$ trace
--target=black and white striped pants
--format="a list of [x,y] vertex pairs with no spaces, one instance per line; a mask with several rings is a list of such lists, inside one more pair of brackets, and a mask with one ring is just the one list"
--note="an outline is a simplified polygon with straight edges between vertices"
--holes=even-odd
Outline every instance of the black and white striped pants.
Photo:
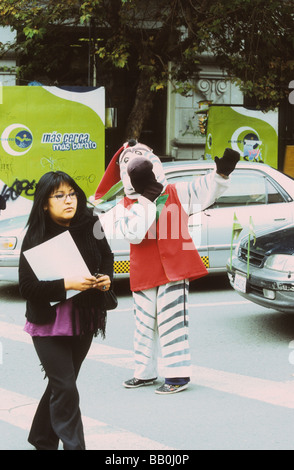
[[188,337],[188,297],[189,283],[186,279],[181,281],[173,282],[153,288],[133,293],[135,314],[135,334],[134,339],[135,361],[135,371],[134,376],[139,379],[150,379],[158,376],[157,368],[158,344],[158,338],[161,349],[162,363],[162,374],[165,378],[186,377],[190,377],[191,360]]

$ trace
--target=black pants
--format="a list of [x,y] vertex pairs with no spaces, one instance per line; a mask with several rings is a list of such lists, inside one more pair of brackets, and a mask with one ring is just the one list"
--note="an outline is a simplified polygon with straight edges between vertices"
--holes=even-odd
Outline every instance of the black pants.
[[91,344],[93,336],[91,333],[80,337],[34,337],[33,342],[37,353],[48,378],[48,385],[41,399],[34,417],[28,439],[30,443],[40,450],[57,450],[60,439],[63,444],[64,450],[85,450],[85,445],[83,427],[79,405],[79,395],[76,385],[76,381],[81,365],[87,354]]

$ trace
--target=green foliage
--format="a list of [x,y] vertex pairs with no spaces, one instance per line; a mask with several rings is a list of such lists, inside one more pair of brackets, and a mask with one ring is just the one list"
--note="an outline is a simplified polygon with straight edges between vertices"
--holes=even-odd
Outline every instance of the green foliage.
[[[86,0],[28,0],[0,0],[0,25],[10,26],[18,32],[17,50],[22,66],[19,72],[25,76],[34,70],[46,67],[46,73],[57,74],[68,52],[61,49],[70,48],[78,54],[78,45],[85,53],[85,47],[97,65],[110,70],[134,67],[148,77],[149,87],[155,93],[165,88],[171,80],[176,91],[187,95],[195,85],[193,78],[197,78],[201,53],[209,53],[215,60],[240,87],[247,96],[253,97],[258,107],[268,109],[278,106],[288,93],[288,83],[294,79],[294,31],[293,0]],[[64,28],[74,27],[81,32],[79,40],[69,42],[64,40]]]
[[293,63],[294,41],[294,7],[293,0],[241,0],[220,0],[216,1],[210,0],[207,14],[204,20],[198,24],[198,37],[202,36],[202,50],[211,50],[220,66],[229,73],[247,96],[253,98],[258,108],[265,109],[272,109],[279,105],[288,95],[288,84],[294,75]]

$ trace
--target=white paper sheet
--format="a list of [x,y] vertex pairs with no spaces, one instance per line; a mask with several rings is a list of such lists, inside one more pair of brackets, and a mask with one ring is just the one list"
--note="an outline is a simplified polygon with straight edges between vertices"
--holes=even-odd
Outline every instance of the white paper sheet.
[[[41,244],[24,252],[26,258],[33,270],[39,280],[52,280],[63,279],[67,277],[74,277],[75,275],[92,276],[78,249],[69,231],[63,233]],[[66,292],[66,298],[69,298],[79,293],[81,291],[70,290]]]

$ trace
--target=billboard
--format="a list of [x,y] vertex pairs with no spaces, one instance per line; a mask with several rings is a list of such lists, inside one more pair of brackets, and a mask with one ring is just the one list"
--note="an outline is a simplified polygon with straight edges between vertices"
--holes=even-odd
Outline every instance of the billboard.
[[16,207],[21,201],[23,206],[31,206],[36,183],[45,172],[60,170],[70,174],[84,191],[88,197],[94,193],[105,169],[105,93],[104,88],[93,89],[81,92],[65,90],[57,87],[33,86],[26,87],[20,86],[1,87],[0,102],[0,192],[5,198],[7,202],[7,210],[2,213],[2,219],[5,213],[10,214],[9,208]]
[[208,120],[205,151],[205,159],[212,159],[216,156],[221,157],[225,148],[228,147],[238,151],[241,156],[241,160],[266,163],[277,169],[278,161],[278,112],[274,111],[265,113],[261,111],[250,110],[240,106],[226,106],[210,105],[208,113]]

